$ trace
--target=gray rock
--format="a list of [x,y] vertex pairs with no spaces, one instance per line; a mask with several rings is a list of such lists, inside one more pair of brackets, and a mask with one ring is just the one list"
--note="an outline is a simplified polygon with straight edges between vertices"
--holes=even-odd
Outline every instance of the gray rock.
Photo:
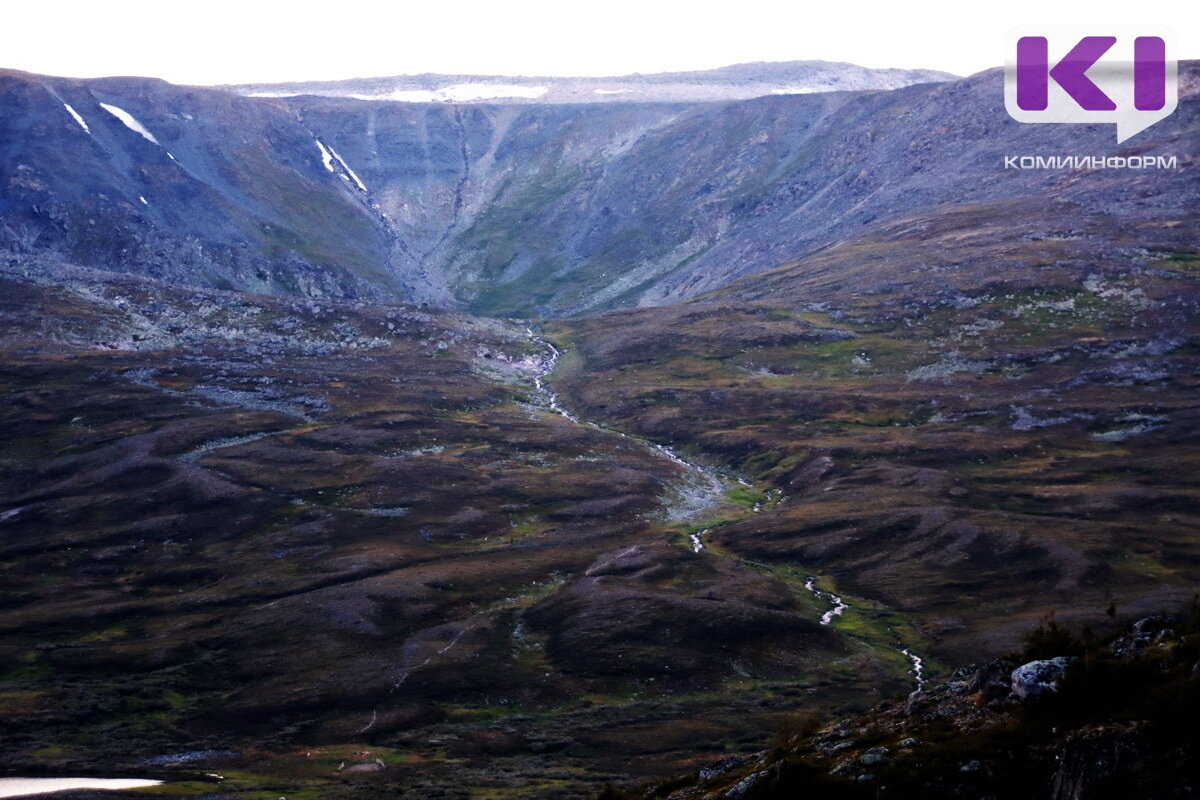
[[1028,700],[1050,692],[1058,692],[1059,684],[1069,664],[1074,658],[1061,656],[1052,659],[1029,662],[1016,668],[1011,675],[1011,684],[1013,695],[1022,700]]
[[707,782],[734,769],[741,767],[747,763],[748,759],[737,756],[729,756],[718,761],[700,770],[698,774],[700,782]]
[[[0,252],[18,256],[70,254],[87,266],[110,265],[180,283],[285,295],[412,300],[488,311],[513,310],[488,298],[492,288],[521,286],[525,312],[563,314],[618,305],[658,305],[686,299],[819,250],[870,225],[951,202],[978,204],[1023,195],[1054,194],[1055,179],[1043,170],[1009,170],[997,181],[998,153],[1094,151],[1109,144],[1110,130],[1017,125],[992,101],[1004,77],[997,69],[952,82],[937,73],[877,71],[846,65],[746,65],[691,75],[625,77],[629,92],[589,79],[536,79],[548,92],[537,97],[496,98],[498,104],[390,103],[312,97],[260,98],[139,79],[106,82],[10,74],[0,86],[0,140],[15,143],[5,162],[12,175],[0,185]],[[1111,188],[1072,196],[1082,213],[1131,212],[1122,203],[1139,171],[1110,175]],[[1195,183],[1182,180],[1156,196],[1153,214],[1184,215],[1197,198]],[[924,380],[984,367],[988,362],[946,356],[913,375]],[[1143,146],[1192,134],[1194,111],[1163,120]],[[156,136],[153,144],[98,107],[101,100],[124,109]],[[790,93],[798,87],[834,89],[896,86],[931,80],[899,91]],[[883,269],[866,291],[898,291],[897,276]],[[398,79],[379,79],[365,95],[395,91]],[[1173,340],[1161,339],[1136,354],[1169,353]],[[87,133],[64,112],[67,102],[92,126]],[[292,186],[294,191],[246,193],[246,186]],[[263,145],[254,157],[233,144],[250,140]],[[305,197],[304,214],[286,201],[297,192]],[[958,291],[944,290],[948,303],[965,303]],[[1196,66],[1185,64],[1183,81],[1195,80]],[[662,153],[687,154],[664,163]]]
[[733,786],[724,796],[728,800],[737,800],[746,796],[749,791],[765,780],[769,773],[765,769],[751,774]]

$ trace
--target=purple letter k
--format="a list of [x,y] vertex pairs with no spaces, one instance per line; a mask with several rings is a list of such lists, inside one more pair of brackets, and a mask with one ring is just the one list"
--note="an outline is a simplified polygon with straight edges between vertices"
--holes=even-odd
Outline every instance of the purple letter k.
[[1086,72],[1115,44],[1117,38],[1109,36],[1087,36],[1080,40],[1062,60],[1047,72],[1048,57],[1046,39],[1042,37],[1022,37],[1017,44],[1017,104],[1024,110],[1043,110],[1047,108],[1047,77],[1052,78],[1082,109],[1090,111],[1115,110],[1116,104],[1086,76]]

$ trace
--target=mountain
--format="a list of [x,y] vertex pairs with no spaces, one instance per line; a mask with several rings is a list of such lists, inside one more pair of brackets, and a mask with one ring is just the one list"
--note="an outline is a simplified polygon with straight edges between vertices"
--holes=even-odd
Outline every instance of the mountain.
[[[1198,64],[1187,63],[1176,114],[1118,147],[1112,129],[1014,124],[1002,111],[999,72],[898,88],[679,103],[407,103],[310,96],[259,98],[140,79],[78,81],[8,72],[0,76],[0,738],[6,769],[29,775],[131,775],[165,779],[161,797],[457,798],[762,797],[810,794],[1029,797],[1054,784],[1058,797],[1187,796],[1189,750],[1173,743],[1194,721],[1195,615],[1176,616],[1200,586],[1197,392],[1200,363]],[[1062,683],[1073,704],[1050,709],[1017,703],[1004,685],[1005,658],[1032,639],[1031,659],[1081,656]],[[1006,169],[1005,156],[1162,156],[1174,166]]]
[[537,77],[425,74],[349,80],[225,86],[221,87],[250,97],[287,97],[305,95],[379,101],[430,102],[460,102],[498,101],[506,104],[663,102],[688,103],[736,100],[776,94],[801,94],[817,92],[892,89],[913,84],[951,80],[956,76],[931,70],[869,69],[852,64],[815,61],[744,63],[711,70],[602,77]]
[[6,177],[0,199],[4,233],[10,250],[56,253],[78,263],[131,271],[189,284],[310,295],[394,294],[399,290],[378,254],[387,249],[388,233],[373,219],[360,196],[323,167],[314,139],[286,110],[215,91],[187,89],[148,79],[77,81],[44,78],[9,71],[0,74],[4,111],[0,116],[0,145]]
[[[501,104],[398,103],[310,97],[255,99],[140,80],[70,81],[7,73],[2,84],[8,178],[0,196],[10,249],[59,252],[76,261],[209,286],[323,296],[396,298],[501,315],[567,315],[613,307],[673,303],[815,252],[908,213],[1032,196],[1057,198],[1089,217],[1178,214],[1195,202],[1197,183],[1186,154],[1196,149],[1196,66],[1183,66],[1179,111],[1120,147],[1109,128],[1018,124],[997,104],[1002,76],[996,70],[961,80],[879,91],[818,93],[705,103]],[[1179,169],[1153,176],[1129,169],[1081,175],[1069,171],[1004,169],[1004,156],[1078,153],[1102,155],[1185,155]],[[103,109],[101,102],[127,111],[162,144],[158,146]],[[1170,182],[1153,207],[1134,199],[1149,180]],[[68,103],[95,132],[86,132],[64,106]]]

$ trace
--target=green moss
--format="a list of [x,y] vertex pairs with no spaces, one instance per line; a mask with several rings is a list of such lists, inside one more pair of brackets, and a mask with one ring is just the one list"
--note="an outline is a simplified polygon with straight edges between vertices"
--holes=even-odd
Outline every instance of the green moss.
[[54,761],[59,760],[68,755],[70,751],[66,746],[59,744],[48,744],[31,751],[31,755],[36,759],[40,761]]
[[749,508],[757,504],[761,504],[765,499],[764,493],[760,490],[753,487],[748,487],[740,485],[736,485],[726,490],[725,497],[727,501],[737,505]]
[[1200,252],[1188,250],[1164,250],[1157,251],[1158,260],[1157,266],[1167,269],[1184,273],[1190,275],[1200,275]]
[[197,781],[170,781],[159,785],[139,788],[132,791],[138,794],[152,797],[161,796],[175,797],[180,796],[194,796],[211,795],[216,787],[212,783]]

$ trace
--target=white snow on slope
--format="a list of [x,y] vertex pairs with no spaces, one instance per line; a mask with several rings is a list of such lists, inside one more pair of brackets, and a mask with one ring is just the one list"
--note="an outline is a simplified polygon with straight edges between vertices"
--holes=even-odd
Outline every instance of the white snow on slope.
[[771,95],[790,95],[815,93],[823,91],[829,91],[829,89],[823,89],[810,87],[796,86],[778,88],[771,90]]
[[333,165],[333,158],[326,146],[318,139],[314,140],[320,151],[324,167],[331,173],[335,172]]
[[128,128],[139,134],[152,143],[159,145],[158,140],[134,117],[130,113],[119,107],[112,105],[100,103],[101,107],[117,118]]
[[64,102],[64,107],[75,120],[80,125],[84,131],[90,135],[90,129],[83,117],[70,105]]
[[368,192],[367,188],[348,164],[332,147],[329,147],[330,152],[343,167],[356,184],[363,192]]
[[631,93],[636,91],[632,89],[622,88],[620,89],[598,89],[594,90],[594,94],[599,95],[613,95]]
[[319,140],[314,138],[314,140],[321,153],[323,165],[330,173],[337,174],[334,165],[335,160],[339,163],[349,176],[341,176],[347,180],[351,180],[364,192],[368,192],[368,189],[358,176],[342,157],[332,147],[328,147]]
[[375,94],[350,94],[349,97],[360,100],[427,103],[432,102],[469,102],[479,100],[510,98],[536,99],[550,90],[548,86],[527,86],[512,84],[493,84],[470,83],[457,84],[435,90],[415,89],[398,89],[387,93]]

